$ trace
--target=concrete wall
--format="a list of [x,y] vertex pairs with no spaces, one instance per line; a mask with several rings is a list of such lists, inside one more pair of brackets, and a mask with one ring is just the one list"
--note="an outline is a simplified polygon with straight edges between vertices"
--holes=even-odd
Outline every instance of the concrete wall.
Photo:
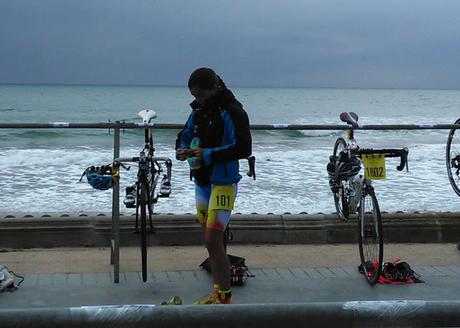
[[[56,214],[17,214],[0,214],[0,248],[14,248],[98,246],[109,246],[111,237],[111,215],[102,213]],[[342,222],[333,214],[287,214],[282,215],[268,214],[233,214],[230,226],[234,243],[318,244],[325,243],[357,243],[357,228],[356,217],[352,217],[348,222]],[[400,213],[382,213],[384,238],[386,242],[418,242],[422,243],[445,242],[458,242],[460,238],[460,212],[444,212]],[[149,245],[194,245],[203,243],[203,235],[201,227],[193,214],[176,215],[168,214],[154,214],[153,219],[155,233],[149,235]],[[122,246],[138,246],[140,236],[134,233],[135,215],[120,215],[120,241]]]

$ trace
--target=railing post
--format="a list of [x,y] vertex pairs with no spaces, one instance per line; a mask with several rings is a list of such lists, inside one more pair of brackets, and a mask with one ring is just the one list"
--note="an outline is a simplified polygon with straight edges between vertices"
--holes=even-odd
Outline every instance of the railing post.
[[[114,283],[119,283],[119,247],[120,241],[119,206],[119,179],[115,178],[113,183],[112,212],[112,220],[111,243],[111,262],[114,266]],[[120,156],[120,128],[116,127],[114,130],[114,159],[119,158]]]

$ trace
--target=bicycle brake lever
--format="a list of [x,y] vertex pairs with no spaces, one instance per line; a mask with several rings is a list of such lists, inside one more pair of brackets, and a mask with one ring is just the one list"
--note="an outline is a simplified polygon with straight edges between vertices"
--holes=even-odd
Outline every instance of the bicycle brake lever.
[[402,171],[406,166],[406,170],[407,172],[409,171],[407,158],[408,156],[408,149],[405,147],[401,153],[400,158],[400,163],[397,167],[397,170],[400,171]]

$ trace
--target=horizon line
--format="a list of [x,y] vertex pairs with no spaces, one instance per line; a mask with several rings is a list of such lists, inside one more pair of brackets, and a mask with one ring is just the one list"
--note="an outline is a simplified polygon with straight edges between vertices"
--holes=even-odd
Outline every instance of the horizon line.
[[[372,87],[350,86],[269,86],[271,85],[259,86],[229,85],[229,88],[243,88],[266,89],[344,89],[357,90],[361,89],[372,90],[432,90],[459,91],[460,89],[454,88],[423,87]],[[12,86],[83,86],[106,87],[145,87],[172,88],[170,87],[179,88],[187,88],[187,85],[172,84],[170,85],[166,84],[162,85],[158,84],[140,84],[100,83],[18,83],[0,82],[0,85],[5,86],[11,85]]]

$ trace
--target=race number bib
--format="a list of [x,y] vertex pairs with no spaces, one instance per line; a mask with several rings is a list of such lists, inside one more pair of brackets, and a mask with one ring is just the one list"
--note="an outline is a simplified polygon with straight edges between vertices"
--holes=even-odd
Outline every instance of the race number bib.
[[365,171],[365,179],[373,180],[386,179],[385,156],[381,154],[380,154],[376,155],[363,155],[363,159]]
[[213,210],[221,209],[224,210],[229,210],[229,211],[233,210],[234,204],[235,194],[234,185],[214,185],[212,188],[210,199],[211,197],[211,202],[210,209]]

